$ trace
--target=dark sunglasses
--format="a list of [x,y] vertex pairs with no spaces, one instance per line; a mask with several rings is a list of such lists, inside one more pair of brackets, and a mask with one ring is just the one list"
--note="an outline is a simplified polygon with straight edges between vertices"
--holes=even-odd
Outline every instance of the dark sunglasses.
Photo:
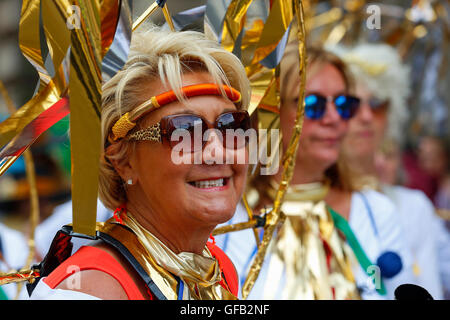
[[[200,116],[192,114],[183,114],[171,115],[164,117],[157,123],[147,128],[135,132],[130,135],[128,139],[136,141],[155,141],[168,144],[172,148],[182,142],[190,143],[190,151],[194,152],[202,150],[210,138],[205,136],[205,132],[209,129],[214,129],[219,135],[224,147],[228,149],[238,149],[243,147],[247,144],[247,140],[244,136],[245,131],[251,128],[250,118],[247,111],[229,111],[218,116],[214,123],[211,123]],[[185,137],[187,134],[190,139],[186,142],[186,139],[172,139],[175,137]],[[232,133],[233,140],[226,136]],[[201,143],[194,140],[198,137]],[[201,136],[197,134],[201,132]],[[178,132],[176,130],[183,130]]]
[[[356,97],[348,95],[339,95],[335,97],[330,97],[332,100],[341,118],[347,120],[354,116],[360,104],[360,99]],[[326,109],[328,98],[322,95],[316,94],[310,94],[305,97],[305,115],[310,119],[318,120],[324,116]]]
[[387,100],[382,100],[376,97],[370,97],[367,102],[371,109],[375,112],[380,112],[386,110],[389,104],[389,101]]

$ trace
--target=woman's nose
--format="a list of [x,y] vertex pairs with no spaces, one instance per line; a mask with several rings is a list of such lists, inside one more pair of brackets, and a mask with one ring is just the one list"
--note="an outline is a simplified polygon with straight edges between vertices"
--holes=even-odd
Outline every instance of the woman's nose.
[[226,161],[226,153],[223,142],[224,137],[222,135],[218,130],[214,129],[206,131],[204,137],[203,136],[204,141],[207,141],[203,149],[202,154],[202,163],[207,164],[224,164]]
[[341,120],[341,118],[337,110],[333,101],[328,100],[325,113],[323,117],[323,121],[327,124],[336,122]]

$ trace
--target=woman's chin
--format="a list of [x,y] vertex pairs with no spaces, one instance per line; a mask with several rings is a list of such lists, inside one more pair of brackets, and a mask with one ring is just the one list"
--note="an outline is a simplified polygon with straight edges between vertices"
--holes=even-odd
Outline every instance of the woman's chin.
[[234,215],[236,207],[232,207],[229,202],[227,203],[211,203],[206,206],[202,206],[197,213],[202,216],[200,218],[209,224],[213,224],[217,225],[226,222],[231,219]]

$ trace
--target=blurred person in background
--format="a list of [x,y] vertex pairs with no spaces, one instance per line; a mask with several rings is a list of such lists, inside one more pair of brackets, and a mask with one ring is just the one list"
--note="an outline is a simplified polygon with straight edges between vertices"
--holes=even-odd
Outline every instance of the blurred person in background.
[[[379,190],[389,197],[396,205],[396,210],[402,222],[403,237],[407,239],[414,261],[415,283],[427,289],[435,299],[443,299],[442,277],[448,277],[449,257],[446,247],[450,247],[443,222],[437,215],[432,204],[423,192],[398,185],[399,181],[400,150],[398,148],[404,141],[405,124],[408,118],[407,99],[409,92],[409,69],[402,62],[394,48],[384,44],[361,44],[352,48],[336,47],[332,49],[350,66],[356,81],[356,94],[361,100],[361,107],[349,122],[349,130],[343,144],[342,153],[352,171],[360,177],[358,182],[363,188]],[[367,205],[367,211],[372,209]]]
[[417,153],[418,155],[418,163],[420,167],[436,181],[437,190],[432,200],[438,209],[450,209],[450,148],[447,141],[437,136],[425,135],[420,140]]

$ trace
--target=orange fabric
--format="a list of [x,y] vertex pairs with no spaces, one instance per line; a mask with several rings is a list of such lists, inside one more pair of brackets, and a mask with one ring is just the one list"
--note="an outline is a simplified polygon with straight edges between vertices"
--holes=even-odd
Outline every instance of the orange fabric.
[[226,281],[221,283],[224,288],[228,290],[237,297],[238,295],[239,284],[238,275],[234,266],[234,265],[230,259],[215,243],[207,242],[207,246],[213,256],[218,260],[220,268]]
[[[104,272],[108,274],[118,281],[127,294],[129,300],[144,300],[144,298],[130,276],[118,261],[105,251],[96,247],[86,246],[82,246],[77,252],[62,263],[48,276],[43,280],[52,290],[68,277],[77,271],[87,270],[96,270]],[[80,268],[77,270],[73,270],[73,266]]]
[[[195,85],[186,86],[181,88],[186,97],[190,97],[202,95],[221,95],[221,92],[219,86],[215,84],[199,84]],[[163,93],[156,96],[154,98],[157,102],[159,107],[177,100],[176,94],[172,91],[167,92]],[[223,85],[223,88],[229,99],[235,103],[240,101],[240,93],[235,89],[229,86]]]

